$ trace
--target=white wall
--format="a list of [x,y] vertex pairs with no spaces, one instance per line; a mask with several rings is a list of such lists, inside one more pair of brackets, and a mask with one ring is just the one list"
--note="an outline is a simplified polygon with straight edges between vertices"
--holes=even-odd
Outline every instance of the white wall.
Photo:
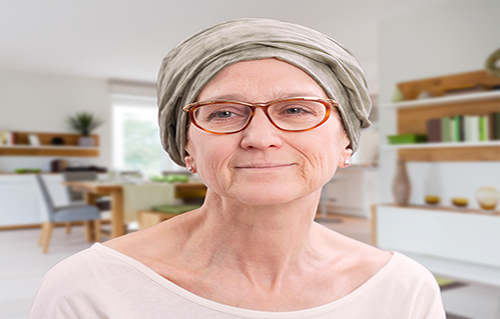
[[[0,70],[0,130],[44,132],[71,132],[66,125],[66,118],[78,112],[85,111],[90,112],[104,119],[105,123],[93,133],[100,135],[100,157],[65,158],[72,163],[78,162],[82,165],[94,165],[110,167],[111,163],[111,108],[107,81],[103,79],[98,79],[42,74],[26,73]],[[15,168],[23,167],[49,169],[52,157],[24,157],[0,156],[0,172],[11,171]]]
[[[433,6],[425,10],[417,11],[383,21],[379,26],[379,81],[380,105],[390,103],[396,83],[404,81],[478,70],[484,69],[484,62],[491,53],[500,47],[500,1],[470,1],[468,2],[449,2]],[[441,163],[440,178],[444,186],[444,201],[448,206],[450,197],[465,194],[469,199],[473,208],[477,206],[472,192],[480,186],[492,185],[500,190],[500,163],[496,162],[485,165],[477,163]],[[392,202],[391,185],[394,173],[395,151],[381,151],[380,162],[380,199],[382,203]],[[409,167],[413,190],[410,202],[422,205],[423,180],[430,166],[425,163],[411,163]],[[395,111],[380,109],[380,130],[381,142],[387,144],[386,135],[395,134]]]

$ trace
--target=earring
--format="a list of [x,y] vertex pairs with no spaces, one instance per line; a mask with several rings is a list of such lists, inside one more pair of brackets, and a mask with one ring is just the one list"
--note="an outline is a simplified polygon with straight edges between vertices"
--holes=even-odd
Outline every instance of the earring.
[[345,167],[348,167],[350,165],[350,161],[349,160],[345,160],[344,163]]
[[194,169],[192,167],[188,167],[187,169],[190,173],[194,173]]

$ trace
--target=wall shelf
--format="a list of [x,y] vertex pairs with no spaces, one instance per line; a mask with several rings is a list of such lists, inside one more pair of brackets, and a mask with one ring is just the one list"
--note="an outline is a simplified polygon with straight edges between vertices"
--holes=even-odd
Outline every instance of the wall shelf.
[[37,147],[33,146],[24,146],[17,145],[13,146],[0,146],[0,156],[65,156],[92,157],[99,156],[99,149],[95,147],[82,147],[60,146],[41,146]]
[[498,141],[471,142],[461,142],[439,143],[427,143],[405,144],[393,144],[389,145],[389,144],[380,146],[384,149],[417,149],[440,148],[468,148],[481,147],[496,146],[500,146],[500,140]]
[[433,143],[406,144],[394,145],[385,145],[381,147],[384,150],[397,150],[399,159],[400,158],[410,162],[434,162],[438,161],[451,162],[471,162],[482,161],[495,162],[500,161],[500,141],[488,141],[486,142]]
[[[500,90],[439,97],[420,100],[412,100],[386,105],[385,108],[395,110],[397,114],[397,134],[401,135],[408,134],[427,134],[427,121],[431,119],[463,115],[469,115],[484,116],[496,112],[500,112]],[[412,162],[451,161],[455,162],[500,161],[500,141],[484,141],[482,142],[423,143],[412,144],[385,145],[380,148],[386,150],[397,150],[399,158]],[[437,83],[443,83],[458,80],[463,81],[477,77],[483,77],[482,72],[474,72],[468,75],[450,76],[434,79],[432,80]],[[406,91],[415,92],[422,89],[427,80],[419,80],[405,83]]]
[[382,108],[395,108],[393,109],[410,108],[427,107],[434,106],[443,105],[459,103],[476,102],[491,100],[500,100],[500,89],[495,91],[491,91],[478,93],[465,94],[449,96],[432,98],[427,99],[406,101],[397,103],[386,104],[382,105]]
[[470,214],[477,214],[489,216],[495,216],[500,217],[500,210],[490,211],[492,212],[486,212],[479,209],[462,208],[458,208],[443,206],[421,205],[408,205],[386,204],[379,204],[378,207],[397,207],[403,209],[414,209],[430,211],[439,212],[457,213]]
[[[99,137],[96,135],[90,135],[94,140],[96,146],[92,147],[86,147],[78,146],[78,139],[82,136],[78,134],[62,133],[45,133],[23,132],[14,132],[16,136],[16,144],[11,146],[0,146],[0,156],[55,156],[78,157],[95,157],[99,156]],[[34,135],[38,136],[40,142],[40,146],[29,145],[28,140],[28,135]],[[51,145],[51,142],[54,137],[60,137],[64,139],[65,143],[64,145]]]

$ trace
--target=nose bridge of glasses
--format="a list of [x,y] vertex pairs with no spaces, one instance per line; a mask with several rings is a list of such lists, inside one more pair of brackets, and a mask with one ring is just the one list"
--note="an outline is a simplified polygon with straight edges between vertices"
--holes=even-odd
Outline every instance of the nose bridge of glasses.
[[262,113],[268,119],[266,120],[270,121],[275,127],[276,125],[268,112],[269,106],[273,103],[253,103],[255,104],[247,105],[251,110],[251,114],[248,120],[248,125],[250,125],[253,120],[257,115],[257,113]]

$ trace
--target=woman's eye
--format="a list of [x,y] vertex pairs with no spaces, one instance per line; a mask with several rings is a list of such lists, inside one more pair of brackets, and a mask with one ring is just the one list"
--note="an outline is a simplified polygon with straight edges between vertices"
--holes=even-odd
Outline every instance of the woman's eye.
[[312,114],[312,111],[308,109],[301,107],[293,106],[295,107],[289,107],[285,109],[281,112],[282,115],[286,115],[291,116],[298,115],[302,116]]
[[234,113],[227,111],[220,111],[222,112],[218,112],[214,114],[213,113],[213,117],[224,118],[232,117],[230,116]]
[[290,114],[298,114],[303,112],[305,110],[298,108],[290,108],[286,110],[285,109],[285,113]]
[[207,117],[207,119],[212,120],[216,120],[229,119],[234,118],[239,116],[243,116],[242,113],[237,110],[234,110],[223,109],[219,110],[215,110],[209,113]]

